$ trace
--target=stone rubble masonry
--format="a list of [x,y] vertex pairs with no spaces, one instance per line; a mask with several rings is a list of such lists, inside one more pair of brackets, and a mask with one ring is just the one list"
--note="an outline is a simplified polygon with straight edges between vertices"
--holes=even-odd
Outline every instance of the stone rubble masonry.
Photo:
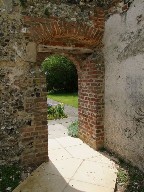
[[1,64],[2,69],[0,74],[1,78],[1,87],[0,87],[2,91],[0,95],[1,97],[0,109],[1,109],[1,129],[0,136],[1,146],[0,157],[3,164],[5,160],[8,163],[13,162],[22,161],[23,165],[31,164],[36,165],[48,159],[47,150],[48,147],[47,144],[48,133],[47,128],[47,120],[46,89],[46,81],[42,74],[39,70],[39,67],[33,64],[26,63],[22,61],[18,61],[20,62],[14,63],[15,62]]
[[[45,76],[41,70],[41,62],[50,55],[56,53],[53,51],[44,53],[37,50],[40,44],[44,45],[65,47],[84,48],[90,49],[94,52],[91,54],[77,54],[64,50],[57,50],[59,54],[64,55],[73,61],[76,66],[78,72],[79,102],[79,137],[93,148],[97,150],[103,147],[104,143],[104,123],[103,119],[104,115],[104,57],[102,53],[102,49],[103,45],[102,41],[104,32],[105,20],[109,10],[118,5],[118,3],[123,1],[114,0],[100,1],[80,2],[79,5],[76,1],[58,0],[29,0],[24,4],[20,4],[19,0],[0,1],[0,81],[0,158],[0,164],[7,163],[19,162],[26,167],[30,165],[37,166],[43,162],[48,160],[48,136],[47,123],[46,80]],[[121,3],[122,8],[125,12],[126,3]]]
[[29,96],[28,94],[25,100],[25,110],[28,114],[32,114],[33,118],[28,122],[28,125],[24,126],[21,131],[22,140],[22,144],[23,146],[27,146],[23,152],[21,156],[21,160],[24,165],[31,164],[39,165],[41,163],[48,160],[48,138],[47,117],[47,103],[46,98],[47,94],[46,89],[46,79],[43,74],[40,70],[40,66],[36,65],[35,65],[32,70],[33,76],[32,80],[33,84],[32,83],[33,90]]

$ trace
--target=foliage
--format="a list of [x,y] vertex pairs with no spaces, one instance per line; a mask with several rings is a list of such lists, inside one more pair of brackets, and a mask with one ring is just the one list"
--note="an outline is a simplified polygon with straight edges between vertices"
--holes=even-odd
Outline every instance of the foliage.
[[48,57],[42,64],[42,69],[46,74],[47,83],[47,87],[48,91],[53,90],[65,90],[69,92],[77,91],[78,83],[77,71],[73,63],[69,60],[66,57],[57,55],[55,55]]
[[19,183],[21,178],[21,170],[19,166],[15,165],[1,165],[0,168],[0,192],[9,191],[11,191],[18,186]]
[[59,119],[68,117],[67,116],[64,112],[64,106],[61,102],[61,104],[54,105],[48,104],[48,120]]
[[78,108],[78,94],[76,93],[50,93],[49,95],[48,93],[48,98],[52,99],[59,102],[72,106],[76,108]]
[[68,130],[68,135],[74,137],[78,137],[78,121],[73,121],[75,122],[71,122],[73,123],[69,125]]
[[122,183],[120,184],[125,183],[128,181],[128,172],[127,174],[126,170],[122,169],[119,169],[118,173],[117,177],[118,175],[118,179],[119,183]]
[[129,164],[124,162],[124,161],[120,159],[119,162],[120,162],[119,164],[119,168],[117,176],[117,191],[122,191],[120,190],[127,192],[144,192],[144,173],[141,172],[138,168],[134,167],[133,166]]
[[114,191],[117,192],[144,192],[144,172],[143,172],[136,167],[133,166],[129,163],[131,162],[126,162],[126,159],[120,157],[116,154],[111,151],[111,152],[106,149],[101,153],[101,154],[107,157],[111,160],[115,161],[116,165],[117,170],[118,168],[117,179],[116,186]]

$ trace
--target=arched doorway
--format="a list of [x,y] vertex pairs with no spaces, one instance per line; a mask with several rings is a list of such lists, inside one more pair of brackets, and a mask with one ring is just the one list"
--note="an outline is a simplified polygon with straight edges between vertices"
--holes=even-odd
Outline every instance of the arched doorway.
[[[48,20],[38,21],[37,26],[33,25],[34,19],[32,18],[25,18],[25,22],[32,24],[29,29],[29,33],[25,33],[33,40],[33,42],[29,42],[28,46],[31,50],[35,50],[31,56],[30,54],[30,58],[34,58],[33,70],[35,70],[35,74],[32,76],[34,87],[35,85],[36,98],[32,102],[28,100],[29,103],[25,102],[30,106],[36,106],[32,112],[33,120],[33,129],[26,128],[22,131],[28,130],[30,133],[29,137],[33,147],[33,154],[30,148],[28,153],[23,152],[21,160],[22,160],[23,164],[33,164],[31,157],[35,158],[35,164],[38,165],[45,161],[49,160],[48,159],[47,149],[48,145],[47,120],[47,109],[46,94],[47,96],[46,87],[46,80],[44,74],[40,69],[41,68],[41,64],[49,55],[56,54],[64,55],[75,63],[77,69],[78,75],[79,103],[78,111],[79,129],[79,136],[84,142],[88,144],[95,149],[99,149],[103,147],[104,139],[103,117],[104,109],[104,104],[103,100],[104,92],[104,61],[102,52],[92,48],[94,44],[95,46],[101,44],[101,38],[99,38],[99,42],[94,35],[88,38],[87,38],[85,33],[78,38],[77,35],[74,35],[78,29],[73,30],[68,34],[61,30],[53,32],[53,37],[50,42],[48,39],[48,34],[46,31],[37,34],[37,29],[43,25],[43,29],[47,30],[46,29],[46,22],[54,22],[47,19]],[[102,37],[103,32],[100,28],[98,31],[98,37],[101,33],[101,37]],[[31,52],[28,48],[27,52],[30,53]]]

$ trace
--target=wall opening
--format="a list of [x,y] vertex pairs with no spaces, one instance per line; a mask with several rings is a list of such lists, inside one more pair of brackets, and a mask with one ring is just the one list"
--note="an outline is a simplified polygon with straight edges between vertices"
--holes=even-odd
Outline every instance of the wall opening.
[[[68,135],[68,131],[71,136],[78,136],[78,76],[76,67],[74,63],[66,57],[61,55],[56,54],[48,57],[42,62],[42,68],[45,73],[46,77],[47,90],[48,94],[47,97],[48,111],[47,109],[48,114],[49,136],[49,138],[64,136]],[[74,123],[74,125],[77,125],[76,129],[72,127],[68,128],[70,124],[71,124]],[[52,125],[57,125],[57,126],[56,130],[54,126],[53,130],[51,130]],[[54,131],[54,129],[56,135],[53,135]],[[62,133],[58,133],[61,129]],[[60,125],[60,124],[64,124],[65,126]]]
[[[76,53],[72,54],[67,54],[67,51],[63,50],[61,55],[64,55],[72,61],[75,65],[77,69],[78,77],[79,102],[78,113],[79,130],[78,134],[79,138],[83,140],[86,143],[95,149],[99,149],[104,146],[103,145],[104,139],[103,118],[103,114],[104,106],[103,102],[104,80],[104,72],[103,57],[97,59],[95,59],[95,55],[91,54],[85,54],[87,53],[76,55]],[[37,62],[41,64],[47,58],[52,55],[54,54],[52,53],[41,51],[39,51],[37,55]]]
[[72,61],[68,59],[64,56],[56,54],[57,55],[52,55],[45,59],[42,64],[42,68],[46,75],[47,83],[47,90],[49,93],[54,92],[69,92],[67,93],[73,92],[77,92],[78,90],[78,79],[77,70],[75,66]]

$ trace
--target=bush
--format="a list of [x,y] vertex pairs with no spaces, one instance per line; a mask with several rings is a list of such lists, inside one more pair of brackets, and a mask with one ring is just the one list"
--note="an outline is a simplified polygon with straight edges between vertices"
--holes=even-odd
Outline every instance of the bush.
[[58,119],[65,118],[68,116],[64,113],[64,105],[63,104],[59,104],[55,105],[48,104],[48,120]]
[[77,71],[73,63],[65,57],[63,56],[53,55],[46,59],[42,64],[42,70],[46,73],[47,85],[47,89],[48,91],[55,90],[64,90],[70,92],[77,91],[78,87],[78,80]]
[[75,121],[74,123],[73,121],[71,125],[69,125],[68,130],[68,135],[74,137],[78,137],[78,121]]

